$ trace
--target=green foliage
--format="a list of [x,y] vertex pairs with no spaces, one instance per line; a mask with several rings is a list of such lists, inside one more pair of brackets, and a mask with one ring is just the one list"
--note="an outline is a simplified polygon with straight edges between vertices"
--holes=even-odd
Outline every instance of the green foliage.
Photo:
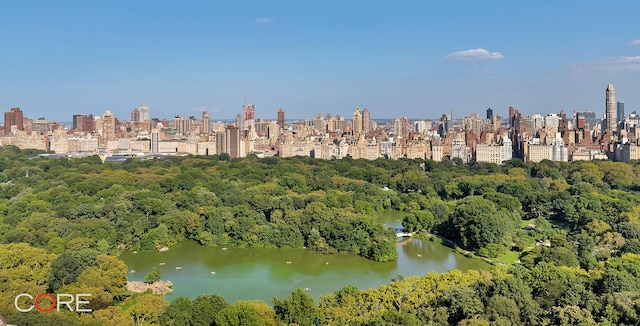
[[161,272],[159,267],[157,266],[155,266],[146,276],[145,274],[144,281],[147,283],[153,283],[161,279]]
[[215,318],[216,325],[221,326],[242,326],[246,325],[267,326],[276,325],[275,319],[275,315],[272,309],[263,302],[255,301],[240,301],[232,305],[229,305],[219,311]]
[[302,326],[308,326],[315,325],[320,319],[318,308],[315,305],[312,298],[305,292],[302,289],[298,288],[291,293],[287,298],[283,299],[274,298],[274,307],[275,313],[279,320],[288,324],[294,324]]
[[[6,145],[0,151],[0,242],[0,273],[0,313],[24,324],[100,324],[117,325],[146,324],[233,325],[316,324],[349,325],[485,325],[606,324],[636,324],[640,322],[639,272],[640,236],[640,168],[637,162],[623,163],[601,161],[564,163],[553,162],[527,163],[514,159],[499,165],[476,163],[465,165],[458,160],[438,162],[419,160],[315,160],[308,158],[231,159],[226,155],[203,157],[173,157],[161,160],[127,162],[121,165],[102,164],[98,157],[75,159],[27,159],[33,153]],[[170,305],[160,296],[137,295],[124,312],[115,305],[126,299],[126,266],[116,258],[104,254],[113,254],[121,244],[134,251],[169,246],[188,238],[207,246],[305,247],[325,253],[346,252],[383,262],[397,259],[395,232],[384,228],[376,218],[386,209],[402,214],[405,231],[431,231],[477,254],[512,264],[519,253],[521,262],[504,271],[432,274],[397,278],[378,289],[362,290],[350,286],[322,297],[317,306],[307,294],[298,289],[285,299],[275,299],[273,309],[264,303],[243,301],[230,305],[217,295],[204,295],[193,300],[177,299]],[[91,306],[97,310],[90,318],[51,314],[38,321],[35,314],[11,315],[12,293],[38,293],[48,291],[89,291],[96,294]]]
[[97,252],[88,249],[69,253],[63,253],[55,260],[51,263],[51,270],[48,281],[49,285],[51,291],[56,291],[61,287],[75,282],[80,273],[91,266],[95,266],[97,262]]
[[451,218],[451,223],[455,229],[451,231],[451,236],[456,239],[460,240],[464,246],[470,249],[478,249],[483,248],[491,244],[506,244],[515,229],[516,221],[515,217],[510,213],[504,210],[497,210],[493,203],[481,197],[473,196],[459,201]]

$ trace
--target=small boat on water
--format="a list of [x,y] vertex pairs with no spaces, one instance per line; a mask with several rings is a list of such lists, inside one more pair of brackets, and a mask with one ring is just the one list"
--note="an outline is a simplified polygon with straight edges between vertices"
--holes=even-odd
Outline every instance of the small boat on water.
[[223,252],[224,251],[228,249],[225,247],[222,248]]
[[291,261],[287,261],[286,264],[291,264],[292,262]]
[[304,288],[304,290],[308,292],[310,289],[307,287],[308,288]]
[[211,275],[215,275],[217,273],[215,271],[211,271]]
[[421,254],[417,254],[418,257],[422,257],[422,255]]
[[166,263],[163,262],[159,263],[160,266],[165,265],[165,264]]
[[135,270],[131,270],[130,273],[135,273]]
[[180,266],[176,266],[175,268],[176,270],[180,270],[183,268]]

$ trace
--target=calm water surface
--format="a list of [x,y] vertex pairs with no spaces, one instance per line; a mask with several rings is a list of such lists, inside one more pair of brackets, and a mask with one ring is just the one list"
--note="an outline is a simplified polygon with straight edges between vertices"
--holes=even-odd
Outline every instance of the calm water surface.
[[[417,240],[398,241],[398,261],[379,263],[354,255],[339,254],[327,255],[312,251],[300,249],[239,248],[229,247],[225,250],[221,248],[206,248],[193,241],[183,241],[166,252],[146,251],[135,254],[125,251],[120,257],[134,273],[128,273],[129,280],[142,281],[155,265],[160,267],[163,279],[172,281],[174,285],[174,292],[166,298],[170,300],[183,295],[194,299],[199,294],[221,294],[229,303],[241,300],[259,299],[271,304],[273,297],[285,297],[297,288],[308,288],[308,293],[317,299],[324,294],[332,292],[350,284],[362,289],[376,288],[386,283],[396,276],[424,275],[432,271],[441,273],[453,269],[467,270],[472,269],[486,269],[489,265],[477,260],[470,259],[455,253],[451,249],[431,241]],[[390,227],[402,227],[397,214],[385,214],[381,221]]]

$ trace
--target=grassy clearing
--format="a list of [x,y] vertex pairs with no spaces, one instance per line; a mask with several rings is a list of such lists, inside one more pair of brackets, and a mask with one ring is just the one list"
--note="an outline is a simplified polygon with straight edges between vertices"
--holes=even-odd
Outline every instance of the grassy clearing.
[[519,259],[520,253],[521,252],[507,251],[506,253],[494,259],[495,261],[511,265],[511,264],[515,263],[515,261]]

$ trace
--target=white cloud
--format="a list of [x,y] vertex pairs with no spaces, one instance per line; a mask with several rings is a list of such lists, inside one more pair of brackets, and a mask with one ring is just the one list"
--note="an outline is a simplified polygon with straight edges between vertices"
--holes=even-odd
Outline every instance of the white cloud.
[[275,19],[276,18],[268,17],[263,17],[255,19],[254,23],[259,23],[264,24],[273,22]]
[[499,52],[490,52],[482,47],[477,49],[472,49],[454,52],[447,54],[446,58],[456,60],[474,60],[495,59],[501,59],[505,57]]
[[640,45],[640,39],[636,40],[634,40],[630,41],[630,44],[633,45]]
[[571,72],[574,74],[578,74],[587,72],[610,73],[640,72],[640,56],[620,56],[618,57],[613,57],[605,58],[584,63],[579,63],[570,65]]

